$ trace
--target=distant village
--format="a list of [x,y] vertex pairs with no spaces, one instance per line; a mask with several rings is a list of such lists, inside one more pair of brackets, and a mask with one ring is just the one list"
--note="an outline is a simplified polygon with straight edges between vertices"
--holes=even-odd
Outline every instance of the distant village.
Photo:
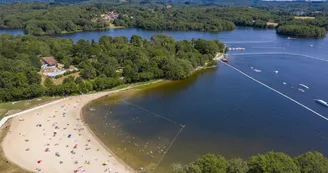
[[101,18],[109,22],[113,22],[114,20],[118,19],[119,15],[120,14],[113,12],[115,11],[109,11],[108,13],[102,14],[101,13]]

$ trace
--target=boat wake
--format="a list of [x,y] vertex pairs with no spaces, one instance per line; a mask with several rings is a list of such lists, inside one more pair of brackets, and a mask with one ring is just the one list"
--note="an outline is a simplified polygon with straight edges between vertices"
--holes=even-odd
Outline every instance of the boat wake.
[[[324,116],[310,108],[299,102],[290,97],[275,89],[254,78],[250,76],[244,72],[233,66],[224,62],[221,62],[224,64],[238,72],[250,79],[269,89],[278,94],[282,96],[295,103],[311,112],[316,115],[322,118],[323,119],[328,121],[328,118]],[[322,100],[320,101],[316,101],[318,102],[322,104],[323,104]],[[328,107],[328,103],[325,102],[327,105]]]
[[317,58],[312,56],[301,54],[294,53],[282,52],[261,52],[257,53],[235,53],[229,54],[235,56],[251,55],[290,55],[297,56],[306,57],[306,58],[318,60],[323,61],[328,63],[328,60],[324,59]]

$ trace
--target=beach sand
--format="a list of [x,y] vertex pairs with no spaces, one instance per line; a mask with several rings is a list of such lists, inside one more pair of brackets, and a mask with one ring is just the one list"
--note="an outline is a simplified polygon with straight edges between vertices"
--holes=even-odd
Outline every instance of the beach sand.
[[71,173],[78,172],[95,173],[100,172],[125,173],[136,172],[118,158],[98,140],[84,123],[81,118],[81,111],[84,105],[93,100],[112,93],[126,89],[121,90],[111,91],[72,97],[63,100],[57,103],[48,105],[20,115],[12,119],[10,128],[2,143],[5,155],[9,160],[17,164],[23,168],[34,172],[53,173]]

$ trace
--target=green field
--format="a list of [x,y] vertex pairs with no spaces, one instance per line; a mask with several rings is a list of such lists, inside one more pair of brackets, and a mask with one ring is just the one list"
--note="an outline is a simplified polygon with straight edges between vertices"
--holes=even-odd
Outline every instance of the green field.
[[62,97],[58,97],[58,96],[56,97],[42,97],[29,100],[25,100],[14,102],[12,102],[0,103],[0,121],[4,116],[13,114],[30,108],[46,103],[56,100],[60,99]]

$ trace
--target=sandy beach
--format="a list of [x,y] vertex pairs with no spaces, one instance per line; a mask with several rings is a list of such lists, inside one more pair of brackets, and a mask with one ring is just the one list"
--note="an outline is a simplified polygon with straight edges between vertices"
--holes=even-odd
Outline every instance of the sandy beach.
[[112,93],[121,91],[126,89],[103,92],[79,96],[70,97],[54,104],[50,104],[26,113],[17,116],[12,119],[10,128],[2,143],[2,146],[6,157],[11,161],[26,169],[34,172],[53,173],[71,173],[78,172],[95,173],[100,172],[125,173],[136,172],[118,158],[99,141],[82,121],[81,116],[81,111],[84,105],[93,100]]

